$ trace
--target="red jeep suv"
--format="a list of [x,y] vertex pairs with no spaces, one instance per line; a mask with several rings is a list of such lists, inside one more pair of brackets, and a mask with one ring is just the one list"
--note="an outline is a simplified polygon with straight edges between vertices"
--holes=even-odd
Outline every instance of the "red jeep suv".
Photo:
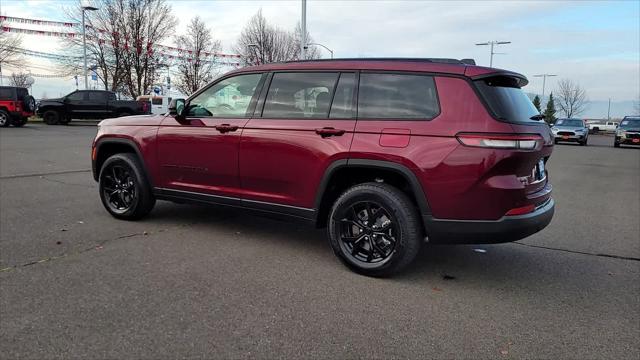
[[329,242],[337,257],[352,270],[371,276],[387,276],[404,268],[414,259],[422,243],[498,243],[518,240],[537,232],[549,224],[555,210],[545,165],[554,147],[550,130],[521,88],[528,80],[518,73],[473,65],[468,61],[445,59],[343,59],[278,63],[244,68],[224,75],[185,100],[174,100],[168,114],[103,120],[92,147],[93,176],[99,183],[100,198],[108,212],[120,219],[138,219],[151,211],[157,199],[231,206],[302,219],[328,229]]

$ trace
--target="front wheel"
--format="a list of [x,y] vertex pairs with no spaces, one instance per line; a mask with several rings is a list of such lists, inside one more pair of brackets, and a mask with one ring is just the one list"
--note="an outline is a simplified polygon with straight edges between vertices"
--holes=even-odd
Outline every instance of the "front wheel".
[[363,275],[380,277],[392,275],[402,270],[414,260],[419,250],[422,240],[422,229],[416,207],[405,194],[395,187],[382,183],[364,183],[350,188],[336,200],[331,211],[328,224],[328,237],[334,253],[347,267]]
[[61,116],[60,113],[54,110],[49,110],[43,113],[43,121],[48,125],[57,125],[60,120]]
[[620,143],[616,141],[614,141],[614,146],[615,148],[619,148],[620,147]]
[[113,216],[120,219],[131,220],[135,220],[141,218],[149,213],[155,205],[155,200],[149,183],[144,172],[143,168],[135,155],[128,153],[124,153],[111,156],[104,163],[101,169],[99,179],[99,188],[101,200],[107,211]]

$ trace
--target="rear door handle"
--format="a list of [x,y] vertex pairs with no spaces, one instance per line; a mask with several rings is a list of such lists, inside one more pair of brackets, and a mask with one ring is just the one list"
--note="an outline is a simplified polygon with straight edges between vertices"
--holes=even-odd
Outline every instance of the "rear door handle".
[[325,127],[323,128],[319,128],[315,130],[316,134],[317,134],[324,138],[332,136],[339,136],[343,135],[346,131],[342,129],[336,129],[332,127]]
[[232,132],[236,131],[240,127],[228,124],[222,124],[220,125],[216,125],[215,128],[217,130],[221,133]]

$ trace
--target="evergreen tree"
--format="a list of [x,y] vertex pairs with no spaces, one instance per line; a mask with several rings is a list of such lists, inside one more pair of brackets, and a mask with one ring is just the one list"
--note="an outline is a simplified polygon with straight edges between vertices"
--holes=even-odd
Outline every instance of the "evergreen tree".
[[556,118],[555,115],[556,111],[555,104],[552,92],[549,97],[549,99],[546,105],[546,108],[543,114],[545,117],[545,121],[548,123],[555,123]]
[[541,101],[539,96],[537,94],[532,101],[533,104],[540,113],[542,112],[541,107]]

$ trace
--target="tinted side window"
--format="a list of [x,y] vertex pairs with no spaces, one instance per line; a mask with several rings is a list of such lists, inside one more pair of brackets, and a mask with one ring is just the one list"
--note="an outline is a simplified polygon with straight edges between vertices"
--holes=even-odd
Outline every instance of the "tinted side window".
[[5,100],[13,100],[14,98],[14,90],[7,88],[4,88],[0,89],[0,99]]
[[117,100],[116,95],[115,93],[109,92],[107,97],[109,101],[110,100]]
[[189,107],[188,116],[207,117],[225,117],[242,118],[250,116],[248,113],[249,106],[262,76],[262,74],[246,74],[232,77],[221,81],[212,86],[189,101]]
[[327,118],[328,114],[334,87],[338,78],[338,73],[306,73],[275,73],[271,82],[262,116],[265,118]]
[[355,73],[341,73],[331,107],[330,118],[345,119],[350,119],[355,117],[354,104],[355,80]]
[[93,91],[88,93],[88,100],[93,101],[100,102],[104,102],[107,100],[106,93],[102,92],[97,92]]
[[70,100],[75,101],[84,100],[84,92],[75,92],[73,93],[68,95],[67,98]]
[[400,74],[384,74],[362,73],[360,77],[358,108],[358,117],[373,119],[431,119],[439,114],[439,107],[434,80],[431,76]]

